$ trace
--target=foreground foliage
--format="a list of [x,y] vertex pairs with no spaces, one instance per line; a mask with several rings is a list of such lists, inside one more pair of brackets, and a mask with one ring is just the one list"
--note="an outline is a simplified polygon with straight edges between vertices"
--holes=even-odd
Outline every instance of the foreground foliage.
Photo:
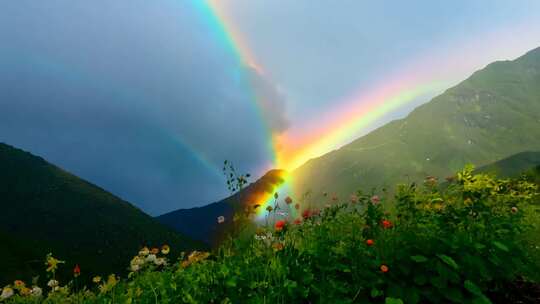
[[[491,303],[490,297],[495,294],[504,296],[507,284],[517,280],[534,281],[539,267],[532,258],[539,255],[536,239],[527,237],[535,228],[537,189],[534,184],[521,180],[500,180],[484,174],[473,175],[472,168],[467,168],[441,186],[435,178],[427,178],[424,185],[399,185],[392,200],[382,195],[356,193],[345,201],[335,199],[322,210],[303,209],[299,218],[290,218],[288,214],[278,219],[270,226],[260,227],[253,233],[242,231],[243,237],[233,237],[214,252],[193,252],[172,264],[166,259],[170,248],[152,249],[144,248],[131,261],[129,278],[121,280],[113,274],[106,279],[95,278],[95,286],[79,289],[75,278],[68,285],[60,286],[53,274],[61,262],[48,255],[51,280],[43,290],[19,281],[3,289],[0,297],[7,303],[33,303],[43,301],[47,303],[268,303]],[[287,205],[291,204],[292,198],[285,198]],[[391,207],[391,212],[385,211],[385,206]]]

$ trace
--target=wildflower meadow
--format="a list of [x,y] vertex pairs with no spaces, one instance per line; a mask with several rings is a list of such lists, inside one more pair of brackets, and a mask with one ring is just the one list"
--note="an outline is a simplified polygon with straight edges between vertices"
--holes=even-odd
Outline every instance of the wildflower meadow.
[[[385,192],[355,193],[344,199],[337,197],[320,209],[299,207],[294,197],[283,197],[284,207],[298,209],[299,217],[292,217],[290,212],[276,213],[276,207],[264,211],[272,220],[256,226],[250,219],[253,215],[252,210],[241,211],[234,222],[234,228],[220,246],[208,252],[197,251],[182,253],[177,261],[168,258],[175,249],[165,245],[159,248],[142,247],[126,265],[130,272],[127,277],[121,278],[114,274],[95,276],[90,286],[80,286],[77,280],[85,265],[75,266],[72,277],[56,277],[57,268],[66,266],[61,259],[48,254],[44,263],[49,277],[30,282],[16,281],[0,290],[0,302],[5,303],[385,303],[491,303],[508,301],[517,293],[512,287],[516,283],[533,284],[539,280],[539,249],[537,239],[531,236],[538,228],[538,190],[536,185],[523,179],[499,179],[486,174],[475,174],[470,166],[442,183],[430,176],[423,184],[398,185],[391,194]],[[313,195],[310,200],[323,200],[326,195]],[[221,217],[216,220],[223,225],[232,219]]]

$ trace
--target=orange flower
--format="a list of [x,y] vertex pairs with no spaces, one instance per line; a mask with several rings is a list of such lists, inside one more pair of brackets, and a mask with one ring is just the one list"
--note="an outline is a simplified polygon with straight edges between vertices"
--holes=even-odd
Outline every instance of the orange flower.
[[275,230],[278,231],[282,231],[286,224],[287,223],[283,220],[280,220],[275,223]]
[[391,221],[385,219],[385,220],[382,221],[382,224],[385,229],[388,229],[393,227],[393,225]]
[[374,241],[372,239],[368,239],[367,241],[366,239],[366,243],[369,247],[370,246],[374,245]]
[[380,266],[380,270],[384,273],[388,272],[389,271],[389,267],[388,266],[383,264],[383,265]]
[[79,276],[81,271],[79,266],[80,265],[76,264],[73,270],[74,277],[78,277]]
[[24,287],[25,287],[25,283],[21,280],[15,280],[14,283],[14,288],[16,289],[20,289]]
[[273,248],[277,251],[283,250],[284,249],[284,245],[282,243],[278,242],[273,244]]
[[292,198],[288,196],[285,198],[285,201],[288,206],[289,205],[293,202]]

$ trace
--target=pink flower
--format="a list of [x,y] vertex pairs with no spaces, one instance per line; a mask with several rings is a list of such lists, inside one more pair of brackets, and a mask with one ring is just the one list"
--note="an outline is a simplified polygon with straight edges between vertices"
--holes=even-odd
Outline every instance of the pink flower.
[[380,200],[379,196],[375,195],[371,197],[371,200],[372,204],[376,205],[379,204]]

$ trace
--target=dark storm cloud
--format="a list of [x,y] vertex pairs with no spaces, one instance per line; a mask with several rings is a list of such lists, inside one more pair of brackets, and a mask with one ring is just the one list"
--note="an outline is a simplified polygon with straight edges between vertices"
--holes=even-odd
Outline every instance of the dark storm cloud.
[[[232,159],[243,171],[253,171],[270,160],[264,130],[246,83],[238,81],[240,70],[233,58],[218,42],[206,25],[193,14],[188,1],[89,1],[85,2],[20,0],[0,3],[0,141],[19,147],[39,155],[56,164],[117,194],[154,215],[178,208],[204,204],[225,196],[226,192],[219,168],[223,159]],[[283,115],[283,105],[279,106],[282,97],[273,90],[270,83],[261,79],[253,81],[259,91],[276,105],[276,115]],[[271,126],[279,130],[278,120]]]

